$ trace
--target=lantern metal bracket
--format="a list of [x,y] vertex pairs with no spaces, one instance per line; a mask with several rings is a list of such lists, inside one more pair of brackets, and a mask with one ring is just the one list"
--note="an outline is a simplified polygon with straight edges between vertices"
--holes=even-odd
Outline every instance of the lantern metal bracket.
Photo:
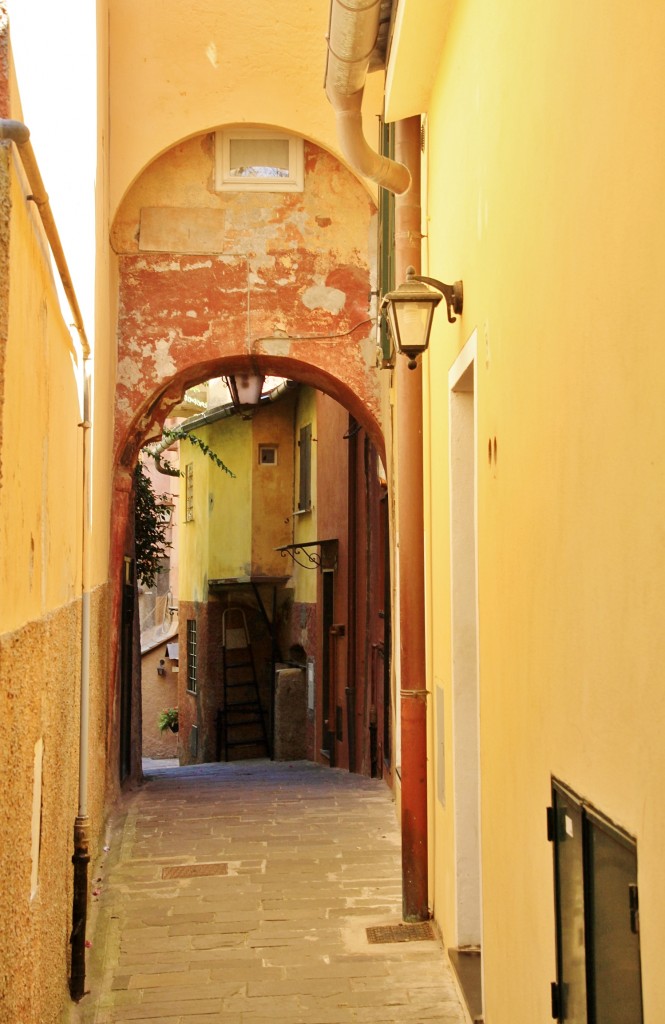
[[447,308],[448,321],[452,323],[456,322],[456,317],[451,313],[461,314],[463,311],[463,283],[460,279],[452,285],[446,284],[438,280],[425,276],[410,274],[407,271],[407,280],[423,283],[431,286],[442,292],[446,300]]

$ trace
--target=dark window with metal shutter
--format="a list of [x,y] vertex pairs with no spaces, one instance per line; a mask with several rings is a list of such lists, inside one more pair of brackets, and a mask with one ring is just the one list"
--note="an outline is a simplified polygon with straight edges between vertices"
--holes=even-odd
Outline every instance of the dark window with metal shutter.
[[309,510],[311,507],[311,454],[312,432],[311,424],[308,424],[300,429],[299,440],[300,461],[299,484],[299,495],[298,510]]
[[636,845],[634,839],[558,781],[553,780],[552,793],[553,801],[549,813],[548,834],[554,845],[557,951],[557,982],[552,985],[552,1015],[557,1021],[573,1024],[642,1024],[642,1009]]

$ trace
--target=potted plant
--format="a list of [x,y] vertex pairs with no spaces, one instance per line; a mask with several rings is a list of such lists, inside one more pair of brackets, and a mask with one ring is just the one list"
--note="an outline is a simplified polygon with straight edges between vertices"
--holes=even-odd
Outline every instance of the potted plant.
[[177,733],[179,729],[179,722],[178,707],[173,708],[168,708],[160,712],[158,719],[158,727],[163,733],[168,727],[172,732]]

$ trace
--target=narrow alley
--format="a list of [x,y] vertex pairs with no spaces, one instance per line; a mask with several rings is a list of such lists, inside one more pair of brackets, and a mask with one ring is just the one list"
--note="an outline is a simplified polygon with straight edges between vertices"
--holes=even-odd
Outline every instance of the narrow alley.
[[440,940],[433,930],[430,938],[402,941],[411,928],[428,930],[430,925],[404,926],[401,920],[400,846],[392,795],[383,782],[304,762],[247,761],[176,768],[146,768],[146,785],[127,795],[110,828],[104,862],[95,868],[86,997],[71,1011],[71,1024],[114,1024],[121,1021],[149,1021],[153,1024],[275,1024],[347,1024],[353,1022],[461,1024],[466,1020]]

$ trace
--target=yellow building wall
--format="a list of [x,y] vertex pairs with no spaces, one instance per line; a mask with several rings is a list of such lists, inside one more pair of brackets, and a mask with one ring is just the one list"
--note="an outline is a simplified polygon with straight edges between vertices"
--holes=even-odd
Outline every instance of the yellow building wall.
[[[662,541],[664,420],[661,414],[665,360],[661,338],[665,309],[663,274],[665,123],[662,84],[665,14],[661,4],[531,4],[466,0],[454,6],[427,110],[424,272],[449,282],[464,278],[464,313],[453,326],[438,311],[427,366],[432,449],[429,469],[431,721],[434,910],[448,944],[456,945],[454,804],[450,540],[449,373],[464,344],[475,336],[475,445],[477,582],[484,974],[486,1020],[519,1024],[549,1018],[549,983],[555,977],[552,851],[545,838],[544,815],[554,774],[637,838],[645,1021],[658,1021],[665,1010],[665,980],[660,969],[665,889],[662,873],[665,824],[661,795],[665,758],[661,735],[665,698],[660,679],[664,659]],[[436,736],[436,690],[442,692],[444,733]],[[445,807],[435,791],[443,776]]]
[[[210,534],[207,527],[208,513],[209,476],[208,458],[199,448],[188,441],[181,441],[178,461],[182,475],[179,508],[179,565],[178,592],[180,601],[198,602],[207,600],[208,563]],[[190,502],[188,493],[187,472],[191,464],[193,472],[193,487],[191,493],[192,516],[188,519],[187,509]],[[207,433],[204,427],[197,435],[207,443]]]
[[[185,521],[185,503],[181,500],[180,542],[181,546],[180,597],[186,601],[207,601],[207,581],[254,576],[289,576],[291,566],[275,548],[290,543],[292,538],[291,513],[294,475],[293,416],[294,398],[287,395],[257,409],[251,420],[237,415],[226,416],[212,423],[193,429],[192,434],[209,446],[232,472],[232,476],[222,470],[197,446],[188,441],[181,442],[180,453],[183,471],[188,461],[194,464],[194,521]],[[273,466],[259,464],[259,445],[276,445],[278,462]],[[186,485],[184,477],[180,493],[184,495]]]
[[[72,889],[71,836],[76,811],[80,610],[77,590],[80,586],[80,439],[77,396],[71,365],[69,334],[59,314],[54,288],[46,272],[33,210],[26,203],[12,147],[2,147],[2,188],[8,220],[10,274],[9,302],[3,293],[0,315],[7,327],[3,357],[4,396],[0,453],[0,573],[3,595],[0,605],[0,711],[7,739],[0,776],[5,837],[12,837],[0,845],[0,873],[5,911],[0,946],[3,963],[12,965],[2,992],[3,1009],[16,1019],[55,1021],[54,1011],[66,1001],[66,947],[55,939],[64,934],[70,914]],[[34,792],[39,796],[41,816],[33,823]]]
[[81,432],[78,426],[80,417],[71,338],[59,312],[54,286],[43,256],[44,242],[36,212],[25,200],[25,186],[16,156],[10,149],[11,203],[13,211],[9,257],[11,272],[8,315],[10,333],[6,350],[2,445],[2,487],[6,498],[0,506],[0,573],[5,590],[1,613],[1,632],[10,631],[25,622],[43,616],[80,595],[81,478]]
[[[0,705],[7,741],[0,777],[5,835],[12,839],[0,845],[0,871],[4,917],[0,935],[0,957],[5,965],[0,1002],[9,1019],[57,1024],[70,1001],[68,987],[73,875],[72,862],[74,822],[79,804],[79,699],[81,683],[81,629],[83,473],[80,391],[80,358],[72,342],[71,313],[58,297],[48,246],[16,146],[6,141],[0,148],[0,202],[2,206],[0,316],[0,577],[4,594],[0,602]],[[90,850],[93,860],[101,848],[107,787],[106,696],[109,674],[106,631],[109,618],[107,579],[109,464],[108,451],[93,476],[96,499],[105,493],[103,521],[95,523],[89,583],[92,644],[95,656],[90,667],[90,742],[87,810],[90,817]],[[29,69],[40,66],[40,87],[28,94],[25,109],[19,98],[14,54],[9,50],[5,3],[0,4],[0,30],[2,114],[28,123],[35,156],[55,214],[72,273],[76,262],[71,235],[63,230],[59,187],[49,157],[53,153],[37,125],[49,122],[48,104],[52,98],[61,112],[65,100],[43,87],[50,75],[38,56],[43,25],[36,17],[28,27]],[[68,169],[68,188],[77,194],[78,210],[74,234],[89,212],[94,223],[94,188],[91,180],[87,207],[76,184],[84,178],[80,146],[97,145],[93,130],[70,140],[65,161],[59,133],[56,159]],[[48,46],[66,64],[67,39],[51,35]],[[99,403],[98,438],[112,418],[112,404]],[[86,72],[77,64],[78,88],[85,92]],[[93,318],[85,319],[88,338],[94,340]],[[10,27],[19,7],[9,4]],[[25,26],[23,3],[16,23]],[[80,305],[92,309],[78,289]],[[92,261],[89,249],[82,257],[89,267]]]
[[208,460],[209,522],[209,574],[211,579],[238,577],[252,575],[252,424],[237,415],[212,425],[207,430],[208,444],[219,455],[234,474],[233,478],[221,471]]

